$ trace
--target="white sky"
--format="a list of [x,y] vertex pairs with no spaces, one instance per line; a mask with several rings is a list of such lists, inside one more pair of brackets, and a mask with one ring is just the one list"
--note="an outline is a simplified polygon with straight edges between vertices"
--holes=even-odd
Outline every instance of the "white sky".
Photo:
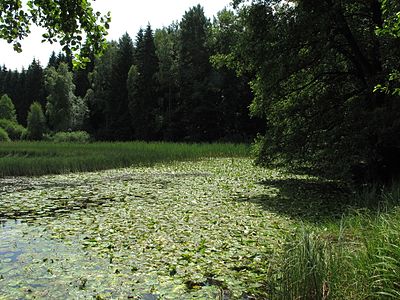
[[[159,28],[170,25],[174,20],[180,20],[184,13],[190,8],[198,4],[203,6],[207,17],[211,18],[219,11],[229,4],[230,0],[131,0],[95,0],[93,4],[94,9],[104,13],[111,11],[112,20],[110,27],[108,38],[110,40],[118,40],[126,31],[134,39],[140,27],[146,28],[147,23],[150,23],[153,29]],[[20,69],[23,67],[27,68],[34,58],[38,59],[44,67],[47,65],[49,56],[53,50],[59,52],[61,48],[57,44],[41,43],[43,30],[32,27],[32,34],[22,42],[22,53],[18,53],[14,51],[11,44],[7,44],[4,40],[0,40],[0,66],[4,65],[9,69]]]

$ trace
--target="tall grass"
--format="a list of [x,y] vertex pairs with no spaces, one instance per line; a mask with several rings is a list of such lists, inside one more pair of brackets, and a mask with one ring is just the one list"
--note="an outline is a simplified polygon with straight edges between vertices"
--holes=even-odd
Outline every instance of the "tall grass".
[[284,258],[282,272],[282,280],[280,288],[276,298],[281,299],[314,299],[319,300],[326,299],[329,292],[327,262],[329,261],[326,243],[322,240],[316,238],[315,234],[308,231],[304,228],[296,234],[294,239],[290,240],[287,245],[286,254]]
[[[279,299],[400,299],[400,216],[399,197],[400,185],[396,184],[389,190],[375,194],[375,200],[379,205],[379,210],[358,210],[344,216],[340,224],[333,224],[327,229],[326,224],[320,228],[310,224],[297,231],[293,236],[288,239],[281,269],[281,279],[277,284],[277,292],[273,297]],[[371,201],[372,193],[365,193],[366,201]]]
[[92,171],[113,168],[126,167],[134,165],[152,165],[159,162],[168,162],[176,160],[194,160],[209,157],[242,157],[248,155],[249,149],[248,145],[224,144],[194,144],[172,143],[147,143],[143,142],[95,143],[88,144],[74,143],[26,142],[13,142],[9,143],[0,143],[0,176],[39,175],[83,171]]

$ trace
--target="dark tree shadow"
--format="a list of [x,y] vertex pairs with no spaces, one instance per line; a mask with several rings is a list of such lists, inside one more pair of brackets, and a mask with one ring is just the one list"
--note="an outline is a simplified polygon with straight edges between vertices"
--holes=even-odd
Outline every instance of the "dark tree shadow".
[[354,197],[349,190],[339,183],[321,180],[300,179],[294,178],[282,179],[265,180],[259,183],[265,187],[266,193],[252,198],[242,198],[237,201],[249,201],[258,205],[266,210],[298,220],[312,222],[320,222],[330,220],[340,219],[343,215],[350,207],[354,207],[352,200]]

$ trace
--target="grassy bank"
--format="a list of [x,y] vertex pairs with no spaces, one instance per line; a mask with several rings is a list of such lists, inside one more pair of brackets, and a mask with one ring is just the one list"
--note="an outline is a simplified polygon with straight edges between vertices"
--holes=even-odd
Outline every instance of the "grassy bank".
[[275,297],[277,299],[400,299],[400,209],[399,204],[400,186],[396,185],[387,191],[363,193],[364,203],[371,203],[371,198],[375,199],[376,207],[350,209],[339,221],[316,224],[307,223],[300,227],[295,235],[288,237],[282,263],[281,278],[278,282]]
[[67,143],[58,144],[43,142],[15,142],[11,143],[0,143],[0,176],[38,175],[99,170],[131,166],[135,165],[148,166],[158,162],[165,162],[177,160],[195,160],[200,158],[213,157],[243,157],[248,155],[249,147],[245,145],[223,144],[198,144],[154,143],[135,142],[123,143],[93,143],[89,144]]

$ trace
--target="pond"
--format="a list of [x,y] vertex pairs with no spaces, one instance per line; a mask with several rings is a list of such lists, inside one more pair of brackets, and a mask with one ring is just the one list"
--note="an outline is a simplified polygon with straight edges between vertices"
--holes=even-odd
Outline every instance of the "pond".
[[64,299],[89,298],[105,299],[112,298],[153,299],[258,299],[268,294],[265,283],[274,273],[283,240],[293,225],[291,220],[264,209],[259,204],[245,200],[268,194],[271,199],[278,196],[278,191],[258,183],[265,179],[280,175],[269,170],[255,168],[248,159],[212,159],[196,162],[183,162],[151,167],[129,168],[99,172],[25,178],[0,178],[0,298],[11,299],[52,298]]

